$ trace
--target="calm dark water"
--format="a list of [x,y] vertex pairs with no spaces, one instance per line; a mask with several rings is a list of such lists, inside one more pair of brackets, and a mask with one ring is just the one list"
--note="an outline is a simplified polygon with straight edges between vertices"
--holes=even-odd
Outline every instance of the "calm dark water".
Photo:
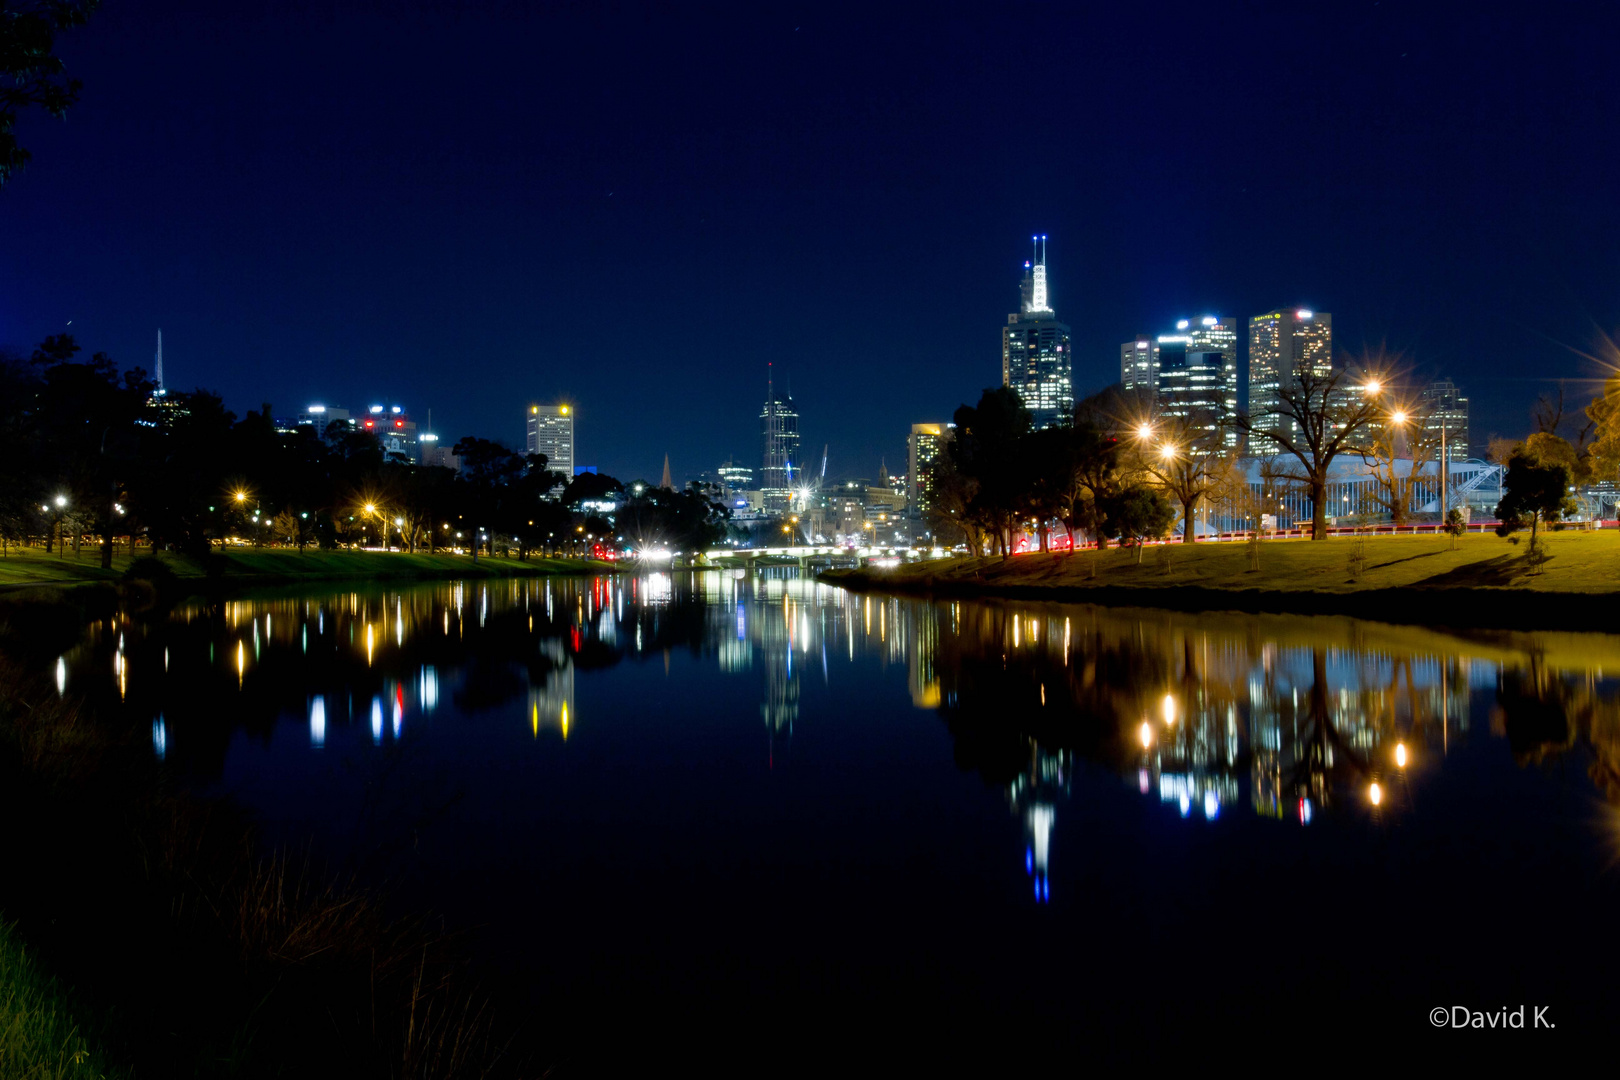
[[811,1057],[912,1060],[985,1051],[1011,1064],[1031,1054],[1144,1055],[1182,1038],[1262,1045],[1305,1030],[1460,1044],[1480,1034],[1431,1028],[1431,1008],[1545,1008],[1562,1041],[1607,1031],[1620,955],[1610,925],[1620,899],[1620,636],[1453,634],[1342,619],[1179,614],[1048,604],[926,601],[852,595],[805,580],[715,573],[306,592],[188,607],[163,624],[106,627],[58,667],[65,687],[115,700],[180,776],[248,804],[274,840],[302,847],[466,928],[493,986],[559,1062],[591,1071],[633,1055],[770,1070]]

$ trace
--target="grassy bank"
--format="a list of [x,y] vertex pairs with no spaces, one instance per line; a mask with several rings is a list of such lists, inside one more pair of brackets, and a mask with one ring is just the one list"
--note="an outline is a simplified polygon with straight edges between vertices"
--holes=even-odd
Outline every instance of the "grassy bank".
[[56,981],[44,973],[38,961],[9,925],[0,921],[0,1077],[27,1077],[31,1080],[59,1080],[100,1078],[121,1075],[109,1069],[104,1059],[73,1014],[74,1008]]
[[894,567],[827,571],[822,580],[850,588],[938,593],[944,595],[1001,595],[1198,610],[1228,610],[1344,614],[1387,621],[1443,625],[1620,631],[1614,604],[1620,597],[1620,534],[1561,532],[1544,534],[1546,560],[1535,565],[1527,556],[1527,534],[1516,544],[1490,534],[1460,537],[1454,550],[1448,537],[1412,536],[1261,542],[1257,553],[1244,543],[1169,544],[1144,550],[1120,549],[1062,555],[1037,553],[1010,558],[936,560]]
[[[228,548],[205,559],[168,552],[157,555],[181,581],[251,584],[278,584],[309,580],[373,579],[392,580],[497,577],[608,572],[618,568],[613,564],[592,560],[562,559],[532,556],[527,560],[482,556],[475,562],[467,555],[305,549],[302,553],[289,549]],[[10,548],[0,563],[0,589],[110,581],[121,578],[133,559],[125,552],[116,553],[111,570],[101,569],[99,551],[87,547],[77,558],[71,552],[46,554],[41,548]],[[136,558],[152,558],[151,552],[142,550]]]

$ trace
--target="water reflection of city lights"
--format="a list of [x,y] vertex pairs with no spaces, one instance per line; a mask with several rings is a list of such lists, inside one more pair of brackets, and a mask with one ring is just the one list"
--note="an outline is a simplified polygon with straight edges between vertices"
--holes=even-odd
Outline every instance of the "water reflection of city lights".
[[1380,805],[1383,799],[1383,794],[1382,789],[1379,783],[1373,781],[1369,788],[1369,799],[1374,806]]
[[435,709],[438,703],[439,691],[438,675],[435,667],[431,665],[424,665],[421,670],[419,678],[419,707],[424,711],[431,711]]
[[1166,693],[1161,701],[1161,708],[1164,722],[1167,726],[1174,725],[1176,718],[1176,703],[1173,695]]
[[1407,764],[1408,756],[1406,747],[1404,743],[1398,743],[1395,748],[1394,758],[1397,766],[1404,768]]
[[1302,825],[1306,825],[1310,824],[1313,816],[1313,809],[1310,798],[1301,797],[1299,801],[1298,808],[1299,819]]
[[310,740],[312,749],[320,749],[324,747],[326,731],[326,712],[324,696],[315,696],[310,703],[309,724]]
[[167,732],[164,717],[160,714],[152,725],[152,738],[154,753],[159,760],[163,760],[166,756],[167,742]]
[[1153,731],[1150,723],[1145,722],[1140,726],[1139,736],[1143,747],[1147,748],[1151,747],[1153,740]]
[[380,696],[374,696],[372,702],[370,723],[374,744],[380,745],[383,738],[383,708]]
[[60,696],[64,695],[67,682],[67,666],[65,657],[59,657],[56,665],[55,674],[56,685]]

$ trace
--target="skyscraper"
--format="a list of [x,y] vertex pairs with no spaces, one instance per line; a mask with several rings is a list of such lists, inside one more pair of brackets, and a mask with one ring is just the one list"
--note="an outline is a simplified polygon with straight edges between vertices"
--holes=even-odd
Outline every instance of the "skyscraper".
[[782,394],[774,390],[774,380],[768,376],[767,397],[761,413],[762,453],[761,486],[764,508],[771,512],[785,512],[790,508],[795,474],[798,470],[799,446],[798,416],[790,394]]
[[1017,391],[1037,428],[1069,424],[1073,421],[1074,405],[1071,370],[1071,336],[1069,326],[1059,321],[1049,303],[1044,236],[1037,236],[1033,260],[1026,263],[1021,290],[1021,312],[1010,314],[1003,330],[1003,385]]
[[954,425],[946,423],[912,424],[909,439],[908,506],[914,514],[924,514],[932,507],[935,483],[933,466],[954,432]]
[[552,405],[531,405],[528,412],[525,449],[528,454],[545,454],[548,469],[570,479],[574,475],[575,451],[574,412],[568,404]]
[[1442,427],[1445,429],[1446,457],[1448,461],[1468,458],[1469,445],[1469,403],[1452,380],[1443,378],[1434,381],[1421,392],[1425,431],[1434,436],[1438,449],[1439,433]]
[[1157,360],[1158,355],[1151,338],[1146,335],[1139,335],[1134,339],[1120,345],[1120,360],[1121,382],[1125,390],[1143,390],[1156,391],[1158,367]]
[[1229,448],[1236,445],[1237,434],[1231,423],[1237,413],[1239,389],[1235,321],[1208,314],[1196,320],[1178,319],[1175,332],[1151,338],[1143,334],[1121,345],[1121,383],[1127,391],[1148,391],[1158,411],[1176,417],[1207,416],[1206,428],[1224,427],[1223,441]]
[[[1283,434],[1280,426],[1287,421],[1275,414],[1281,403],[1280,393],[1285,383],[1306,372],[1325,378],[1331,371],[1331,314],[1303,309],[1280,309],[1251,318],[1249,330],[1249,390],[1248,413],[1257,428]],[[1247,448],[1251,454],[1264,455],[1276,453],[1278,448],[1267,439],[1254,439]]]
[[153,381],[155,387],[153,397],[163,397],[166,393],[164,382],[162,335],[159,328],[157,334],[157,344],[154,362]]

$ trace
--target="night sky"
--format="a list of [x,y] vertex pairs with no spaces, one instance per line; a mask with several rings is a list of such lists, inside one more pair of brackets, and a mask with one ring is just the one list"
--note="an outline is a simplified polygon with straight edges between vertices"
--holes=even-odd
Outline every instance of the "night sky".
[[148,366],[160,325],[170,389],[213,388],[240,414],[267,401],[283,416],[310,404],[403,403],[447,438],[473,433],[521,444],[524,404],[566,397],[578,407],[578,461],[620,476],[657,478],[667,451],[677,480],[714,468],[729,455],[756,467],[767,362],[798,400],[807,464],[831,443],[830,476],[875,476],[880,456],[901,470],[909,424],[940,419],[1000,379],[999,339],[1034,232],[1048,234],[1054,308],[1073,326],[1079,392],[1117,381],[1118,343],[1209,311],[1247,317],[1286,304],[1333,312],[1339,350],[1397,349],[1422,373],[1452,375],[1474,401],[1473,440],[1527,431],[1531,404],[1558,376],[1590,380],[1600,369],[1582,356],[1620,326],[1620,83],[1610,51],[1620,20],[1601,5],[1296,4],[1287,7],[985,4],[968,16],[935,4],[873,16],[882,5],[617,6],[532,12],[526,4],[179,4],[110,0],[60,51],[85,91],[65,123],[28,114],[18,130],[35,161],[0,193],[0,342],[20,349],[64,328],[123,363]]

